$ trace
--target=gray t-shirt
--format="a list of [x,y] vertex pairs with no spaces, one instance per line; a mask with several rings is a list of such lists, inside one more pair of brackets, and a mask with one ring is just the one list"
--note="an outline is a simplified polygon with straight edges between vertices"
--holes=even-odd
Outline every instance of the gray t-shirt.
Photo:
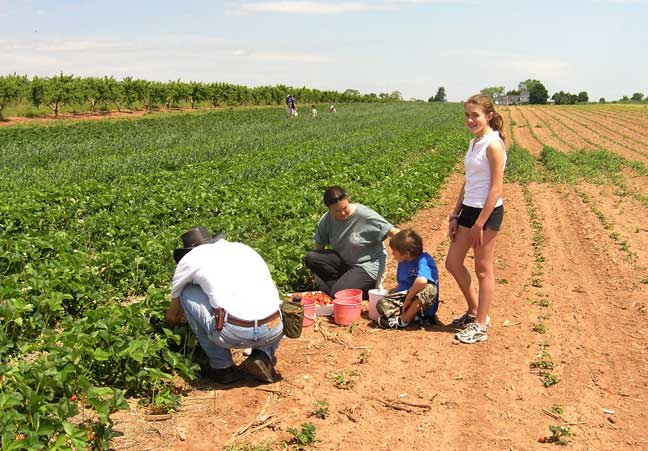
[[330,245],[342,258],[350,266],[361,266],[374,280],[385,271],[386,253],[383,242],[388,232],[393,226],[372,209],[360,204],[355,204],[357,207],[354,213],[345,220],[337,220],[329,211],[322,216],[318,224],[314,237],[315,242],[323,246]]

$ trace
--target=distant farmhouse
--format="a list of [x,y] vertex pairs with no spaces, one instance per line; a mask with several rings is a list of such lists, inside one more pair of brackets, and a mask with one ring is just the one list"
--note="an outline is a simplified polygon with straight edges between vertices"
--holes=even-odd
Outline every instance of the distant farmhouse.
[[529,92],[525,83],[520,83],[518,86],[519,95],[498,95],[495,100],[496,104],[501,105],[512,105],[529,104]]

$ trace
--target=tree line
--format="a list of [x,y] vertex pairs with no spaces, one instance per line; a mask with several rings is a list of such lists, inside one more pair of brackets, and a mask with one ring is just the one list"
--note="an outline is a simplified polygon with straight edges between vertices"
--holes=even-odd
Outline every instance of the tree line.
[[[517,90],[512,90],[506,91],[505,87],[501,86],[496,86],[484,88],[479,92],[494,99],[503,95],[509,96],[514,95],[520,95],[521,89],[526,89],[529,95],[529,104],[547,104],[550,98],[556,105],[570,105],[580,103],[588,103],[590,100],[587,91],[582,91],[577,94],[563,91],[556,92],[550,97],[548,92],[543,83],[538,80],[533,79],[529,79],[519,83]],[[625,96],[615,102],[626,103],[639,103],[648,101],[641,92],[636,92],[631,97]],[[598,103],[606,103],[606,98],[600,98]]]
[[343,92],[293,87],[282,85],[251,87],[221,82],[208,83],[175,81],[163,82],[146,80],[129,77],[118,80],[111,76],[97,77],[79,77],[62,73],[51,77],[34,76],[30,79],[25,75],[15,74],[0,76],[0,121],[6,107],[25,102],[35,107],[46,106],[57,117],[63,105],[78,105],[94,113],[97,109],[122,111],[123,108],[132,109],[135,105],[142,106],[147,110],[163,107],[168,109],[184,104],[196,109],[199,105],[224,106],[251,105],[282,105],[287,94],[292,94],[300,103],[313,103],[334,102],[338,103],[361,102],[380,102],[401,100],[400,92],[361,94],[358,90],[348,89]]

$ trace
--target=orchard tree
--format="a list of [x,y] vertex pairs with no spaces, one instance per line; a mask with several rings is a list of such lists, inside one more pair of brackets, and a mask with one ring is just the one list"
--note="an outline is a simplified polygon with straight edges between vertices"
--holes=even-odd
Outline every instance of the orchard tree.
[[182,82],[178,79],[177,81],[171,81],[165,84],[164,84],[166,89],[164,102],[166,109],[170,109],[172,105],[173,106],[179,106],[180,102],[181,102],[189,98],[190,94],[190,88],[186,83]]
[[401,92],[396,90],[397,91],[393,91],[390,95],[389,98],[392,100],[400,101],[403,100]]
[[47,82],[46,78],[34,76],[31,81],[29,87],[29,99],[33,106],[37,108],[41,106],[44,102],[45,91]]
[[135,80],[130,76],[124,78],[121,83],[122,102],[131,110],[133,103],[141,99],[140,95],[141,89],[141,80]]
[[191,108],[194,109],[196,104],[206,99],[207,97],[207,87],[203,83],[197,82],[189,82],[189,99],[191,104]]
[[45,80],[43,93],[42,94],[42,102],[50,108],[57,118],[61,105],[73,103],[78,100],[78,94],[75,89],[75,80],[73,75],[66,75],[61,72],[60,75],[49,78]]
[[101,88],[103,92],[105,102],[114,104],[118,111],[121,112],[121,104],[124,98],[123,85],[116,80],[111,76],[105,76],[101,81]]
[[489,97],[493,100],[496,99],[499,95],[503,95],[505,91],[505,87],[501,86],[493,86],[495,87],[490,87],[484,88],[480,90],[480,94]]
[[102,83],[102,79],[93,77],[88,77],[86,78],[75,78],[73,90],[74,89],[76,93],[76,99],[82,104],[87,103],[89,106],[92,114],[94,114],[98,103],[105,102],[106,98]]
[[4,76],[0,76],[0,121],[4,121],[3,112],[4,108],[10,104],[18,102],[26,92],[28,81],[26,76],[19,76],[14,73],[13,75]]
[[434,102],[446,102],[447,98],[446,94],[445,87],[441,86],[442,87],[439,87],[433,99]]
[[637,93],[633,93],[632,98],[631,96],[630,100],[636,102],[640,102],[643,100],[644,96],[644,94],[640,92],[635,92]]

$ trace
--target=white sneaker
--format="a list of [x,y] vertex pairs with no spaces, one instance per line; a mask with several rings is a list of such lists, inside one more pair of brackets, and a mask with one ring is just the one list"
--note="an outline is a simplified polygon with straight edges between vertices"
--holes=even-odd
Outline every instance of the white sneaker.
[[487,332],[487,326],[485,327],[480,326],[477,322],[472,322],[462,331],[455,334],[455,338],[459,340],[460,342],[470,344],[476,343],[480,341],[485,341],[488,339]]
[[[471,315],[466,311],[464,314],[458,317],[454,318],[450,325],[452,327],[459,329],[464,329],[470,324],[475,322],[476,316]],[[486,328],[490,327],[491,320],[487,314],[486,321]]]

